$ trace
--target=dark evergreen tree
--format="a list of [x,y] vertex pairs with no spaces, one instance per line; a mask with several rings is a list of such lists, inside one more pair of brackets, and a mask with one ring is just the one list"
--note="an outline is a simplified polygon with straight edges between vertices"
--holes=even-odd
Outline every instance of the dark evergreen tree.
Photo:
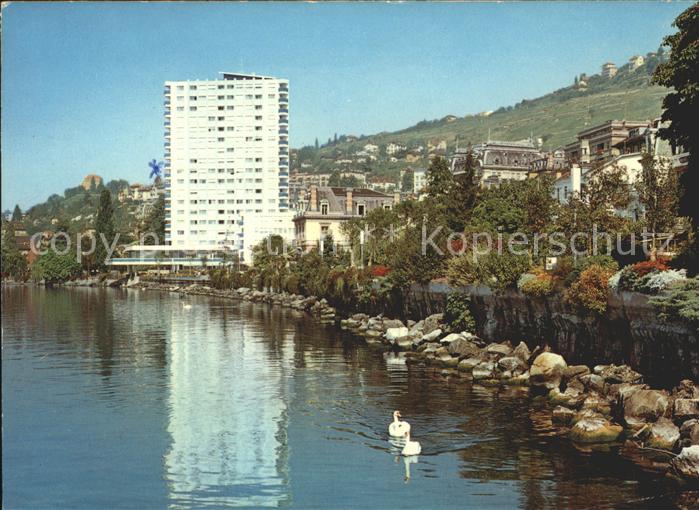
[[115,236],[116,232],[114,221],[114,211],[110,193],[108,189],[103,189],[100,195],[99,203],[95,225],[95,233],[97,237],[96,241],[95,260],[97,267],[104,268],[104,263],[108,255],[108,251],[104,244],[111,246]]
[[22,220],[22,212],[18,204],[14,206],[14,209],[12,214],[12,218],[11,218],[13,222],[18,222]]

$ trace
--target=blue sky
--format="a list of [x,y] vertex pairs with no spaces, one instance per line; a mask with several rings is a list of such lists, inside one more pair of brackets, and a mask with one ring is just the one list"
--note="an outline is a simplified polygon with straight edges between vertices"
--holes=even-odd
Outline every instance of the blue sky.
[[97,173],[107,179],[124,178],[132,182],[147,181],[148,160],[163,157],[163,81],[216,78],[218,71],[240,71],[284,77],[290,79],[291,141],[294,148],[338,134],[368,134],[407,127],[421,120],[474,113],[536,97],[568,84],[581,72],[594,73],[607,59],[622,64],[632,55],[656,50],[663,36],[673,31],[671,21],[691,3],[622,2],[604,3],[404,3],[400,4],[224,3],[195,3],[11,4],[2,11],[2,209],[18,203],[23,209],[79,183],[86,173]]

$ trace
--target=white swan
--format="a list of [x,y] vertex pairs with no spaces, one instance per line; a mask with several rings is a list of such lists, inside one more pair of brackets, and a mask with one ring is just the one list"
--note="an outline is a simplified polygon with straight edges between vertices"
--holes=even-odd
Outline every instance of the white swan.
[[410,456],[419,455],[421,452],[421,446],[419,442],[410,440],[410,433],[409,431],[405,433],[405,439],[406,443],[401,452],[403,456]]
[[193,305],[189,304],[182,303],[182,305],[183,309],[187,310],[192,308],[192,306]]
[[401,413],[397,409],[393,414],[393,422],[389,425],[388,430],[390,436],[395,437],[402,437],[410,431],[410,424],[405,421],[400,421]]

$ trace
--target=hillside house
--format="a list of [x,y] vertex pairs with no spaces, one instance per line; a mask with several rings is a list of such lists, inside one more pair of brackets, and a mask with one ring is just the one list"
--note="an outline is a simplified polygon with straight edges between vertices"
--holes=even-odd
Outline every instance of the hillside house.
[[294,218],[296,241],[296,246],[304,251],[308,251],[314,248],[319,248],[328,235],[332,235],[333,241],[341,247],[349,247],[349,239],[342,233],[341,225],[351,219],[364,216],[370,211],[377,208],[390,209],[401,200],[399,194],[390,195],[363,188],[357,189],[333,187],[322,187],[312,186],[309,191],[305,209],[299,212]]

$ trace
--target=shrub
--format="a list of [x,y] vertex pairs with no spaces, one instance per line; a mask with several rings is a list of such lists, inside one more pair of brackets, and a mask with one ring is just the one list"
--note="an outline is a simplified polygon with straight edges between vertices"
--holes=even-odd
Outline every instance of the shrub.
[[299,277],[296,273],[292,273],[286,276],[284,283],[284,287],[286,291],[292,294],[298,294],[300,289],[299,281]]
[[555,279],[553,275],[542,273],[537,275],[533,275],[534,277],[527,280],[521,285],[520,290],[525,294],[534,297],[542,297],[550,295],[555,291]]
[[537,275],[530,273],[525,273],[520,276],[520,277],[517,282],[517,288],[521,291],[525,284],[532,280],[536,279]]
[[599,265],[593,264],[580,273],[579,278],[573,283],[566,293],[566,297],[569,302],[584,309],[598,313],[602,313],[606,311],[607,303],[607,298],[608,282],[614,271]]
[[384,277],[390,272],[390,268],[386,266],[382,265],[373,265],[369,267],[369,272],[371,276],[376,277]]
[[699,276],[694,278],[677,281],[671,284],[663,295],[651,298],[650,302],[659,309],[659,318],[663,321],[676,320],[680,320],[688,323],[699,331]]
[[564,280],[564,284],[567,286],[571,285],[578,280],[581,274],[586,270],[592,266],[598,266],[609,272],[610,275],[619,270],[619,265],[610,255],[596,255],[594,256],[582,257],[573,261],[573,268]]
[[641,279],[638,289],[641,292],[648,294],[657,294],[668,287],[675,282],[685,280],[686,278],[686,270],[670,270],[650,273]]
[[521,275],[529,270],[530,262],[527,255],[516,255],[505,253],[490,252],[474,262],[472,255],[462,255],[449,260],[447,268],[447,276],[450,282],[457,285],[465,285],[480,284],[488,286],[497,291],[510,287],[515,287]]
[[444,316],[444,322],[449,332],[457,332],[468,331],[473,332],[475,329],[475,322],[471,313],[470,308],[471,300],[469,295],[464,292],[453,292],[447,295]]
[[617,290],[622,291],[638,291],[641,281],[639,274],[635,271],[633,266],[625,266],[622,270],[618,272],[619,276],[618,281]]
[[658,272],[667,271],[669,268],[665,261],[660,259],[654,261],[650,260],[644,261],[637,263],[632,266],[633,270],[637,275],[641,277],[646,275],[652,272]]

